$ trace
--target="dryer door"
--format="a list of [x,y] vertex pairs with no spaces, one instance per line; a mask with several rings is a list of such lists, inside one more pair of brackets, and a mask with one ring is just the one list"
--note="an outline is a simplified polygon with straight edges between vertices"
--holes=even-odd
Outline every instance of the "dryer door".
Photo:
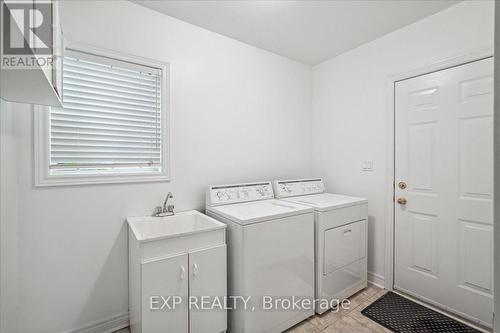
[[366,249],[366,220],[363,220],[338,227],[329,229],[324,231],[324,252],[323,256],[324,260],[323,265],[323,275],[326,275],[336,270],[353,263],[365,257]]

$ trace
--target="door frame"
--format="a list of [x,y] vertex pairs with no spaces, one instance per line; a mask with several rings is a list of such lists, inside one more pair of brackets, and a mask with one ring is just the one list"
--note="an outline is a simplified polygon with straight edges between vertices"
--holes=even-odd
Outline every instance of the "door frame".
[[[387,101],[386,120],[388,125],[388,129],[386,137],[386,185],[384,197],[386,202],[384,211],[386,225],[385,240],[385,268],[383,281],[385,289],[392,291],[394,286],[395,228],[395,138],[395,84],[400,81],[446,69],[489,58],[494,56],[494,48],[489,46],[478,49],[475,49],[457,56],[443,59],[437,61],[423,66],[389,76],[387,79]],[[494,253],[500,252],[500,245],[494,245]]]

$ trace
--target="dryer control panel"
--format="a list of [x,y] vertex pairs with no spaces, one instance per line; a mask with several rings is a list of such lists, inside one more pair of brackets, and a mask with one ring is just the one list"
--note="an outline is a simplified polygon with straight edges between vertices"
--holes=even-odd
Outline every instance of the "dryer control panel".
[[265,182],[225,185],[218,185],[210,186],[206,195],[206,206],[217,206],[227,204],[270,199],[274,198],[274,194],[272,185],[270,181],[265,181]]
[[326,190],[323,182],[321,178],[315,178],[313,179],[285,180],[273,181],[273,188],[277,198],[281,198],[322,193]]

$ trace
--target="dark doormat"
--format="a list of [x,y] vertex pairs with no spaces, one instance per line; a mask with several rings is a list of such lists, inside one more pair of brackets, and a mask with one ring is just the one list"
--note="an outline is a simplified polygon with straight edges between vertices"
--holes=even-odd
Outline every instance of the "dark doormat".
[[478,333],[481,332],[444,315],[392,292],[389,292],[361,311],[362,314],[392,331],[398,333]]

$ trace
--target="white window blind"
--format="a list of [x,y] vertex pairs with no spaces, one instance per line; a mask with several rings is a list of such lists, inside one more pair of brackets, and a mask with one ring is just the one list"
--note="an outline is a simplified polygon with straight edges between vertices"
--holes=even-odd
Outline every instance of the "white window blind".
[[68,51],[63,61],[63,108],[50,108],[50,173],[101,173],[161,171],[162,159],[162,73],[160,68],[154,68],[82,52]]

